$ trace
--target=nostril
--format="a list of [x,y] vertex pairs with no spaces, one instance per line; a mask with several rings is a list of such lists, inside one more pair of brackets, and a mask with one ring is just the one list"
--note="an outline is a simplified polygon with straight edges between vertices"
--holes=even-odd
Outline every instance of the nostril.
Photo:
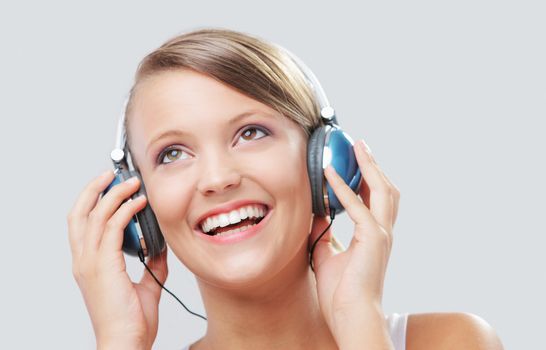
[[209,195],[221,193],[235,188],[239,186],[241,182],[241,176],[238,172],[221,167],[222,168],[216,168],[208,169],[204,170],[197,185],[198,190],[205,195]]

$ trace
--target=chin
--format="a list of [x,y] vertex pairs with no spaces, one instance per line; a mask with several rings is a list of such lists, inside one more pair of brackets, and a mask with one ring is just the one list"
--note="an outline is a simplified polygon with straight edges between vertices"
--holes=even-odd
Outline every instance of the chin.
[[207,275],[206,282],[227,289],[236,289],[247,288],[260,285],[264,283],[278,272],[273,259],[268,259],[262,253],[260,257],[253,254],[244,254],[241,256],[236,256],[223,260],[224,264],[213,271],[207,271]]
[[[244,291],[265,285],[290,265],[294,266],[305,263],[307,256],[307,234],[309,222],[297,218],[306,216],[299,214],[298,210],[291,213],[286,210],[282,212],[271,210],[261,222],[255,226],[256,232],[241,240],[220,244],[210,241],[200,232],[193,230],[192,237],[197,238],[174,242],[177,247],[173,247],[177,256],[196,277],[200,282],[223,289]],[[278,217],[290,218],[287,220],[277,221]],[[294,232],[302,232],[301,236],[295,235]],[[285,222],[292,222],[292,225],[286,225]],[[292,218],[290,214],[296,214]],[[178,237],[186,236],[183,234]]]

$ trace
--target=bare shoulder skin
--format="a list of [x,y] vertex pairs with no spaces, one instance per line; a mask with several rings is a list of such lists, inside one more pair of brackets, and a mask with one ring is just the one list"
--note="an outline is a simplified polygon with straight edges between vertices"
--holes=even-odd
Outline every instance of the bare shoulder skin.
[[504,348],[498,336],[493,328],[483,319],[475,315],[468,313],[424,313],[420,314],[409,314],[406,335],[406,350],[446,350],[451,349],[480,350],[503,350]]

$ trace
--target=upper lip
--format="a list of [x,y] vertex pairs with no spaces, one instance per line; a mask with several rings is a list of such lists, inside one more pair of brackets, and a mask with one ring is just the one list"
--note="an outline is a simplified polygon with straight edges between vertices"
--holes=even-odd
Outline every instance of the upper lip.
[[201,231],[200,223],[201,224],[203,220],[210,216],[215,215],[222,213],[228,213],[233,210],[241,207],[246,205],[255,204],[260,204],[265,206],[269,209],[269,206],[261,201],[248,199],[244,200],[239,200],[231,202],[226,203],[212,209],[199,216],[195,223],[195,227]]

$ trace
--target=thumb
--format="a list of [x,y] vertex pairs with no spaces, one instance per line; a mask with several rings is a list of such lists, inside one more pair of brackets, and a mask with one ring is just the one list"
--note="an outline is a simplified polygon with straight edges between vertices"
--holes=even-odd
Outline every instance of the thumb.
[[[168,250],[166,247],[163,252],[159,255],[153,258],[147,260],[146,264],[150,271],[145,270],[143,275],[140,281],[140,284],[156,294],[157,297],[159,297],[161,293],[161,287],[156,281],[160,282],[163,286],[168,276],[167,256]],[[157,278],[157,281],[154,278],[151,273]]]

